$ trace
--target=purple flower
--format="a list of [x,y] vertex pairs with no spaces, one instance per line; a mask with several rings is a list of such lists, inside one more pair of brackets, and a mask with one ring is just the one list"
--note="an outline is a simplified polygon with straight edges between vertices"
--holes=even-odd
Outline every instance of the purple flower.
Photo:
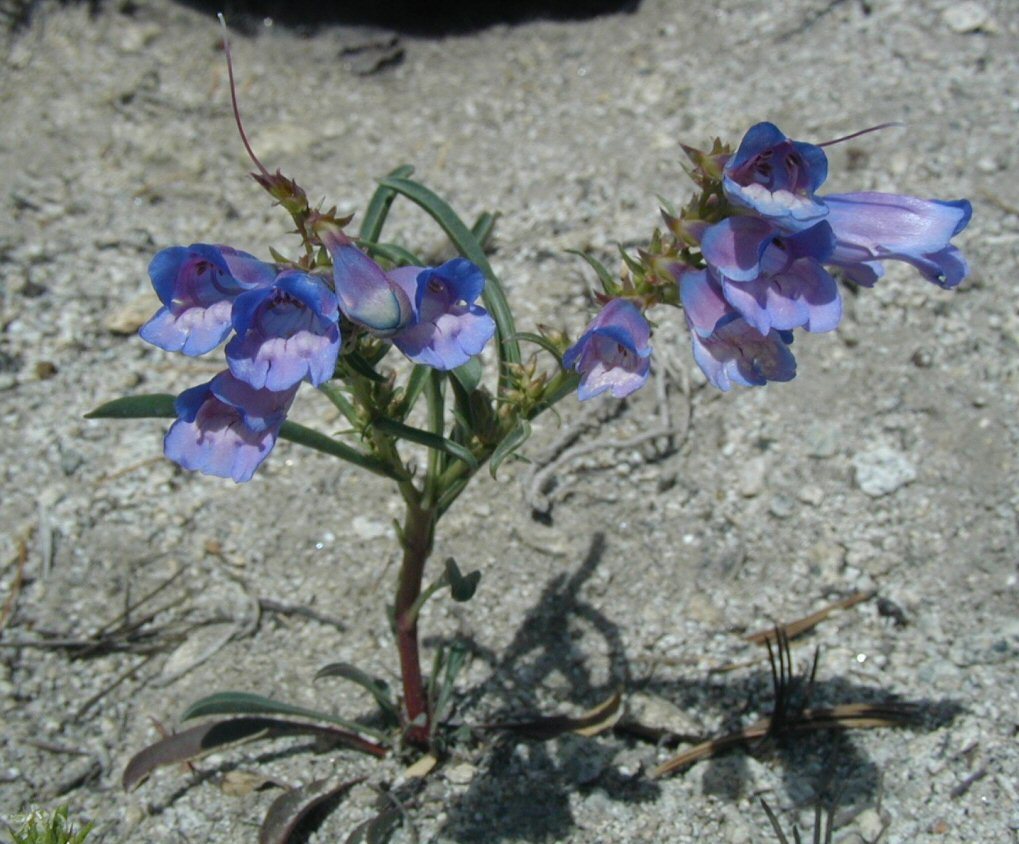
[[149,264],[149,274],[156,292],[163,306],[139,331],[141,338],[167,351],[179,351],[192,356],[204,354],[214,348],[225,339],[231,328],[231,311],[234,300],[244,292],[271,284],[276,275],[276,269],[246,253],[224,246],[194,244],[188,247],[173,247],[160,251]]
[[575,369],[582,374],[577,397],[581,400],[590,399],[608,390],[617,398],[622,398],[636,391],[647,381],[650,367],[650,326],[637,305],[629,299],[614,299],[607,304],[589,324],[577,342],[567,350],[563,358],[564,369]]
[[959,250],[950,244],[950,240],[967,226],[972,216],[972,205],[966,200],[949,201],[925,200],[909,196],[871,192],[827,195],[823,199],[829,210],[828,221],[834,232],[836,242],[831,262],[842,266],[853,280],[870,287],[884,272],[880,261],[894,259],[912,264],[930,281],[946,289],[956,287],[968,273],[968,264]]
[[691,336],[695,360],[710,382],[723,391],[728,391],[735,384],[746,386],[760,386],[770,381],[789,381],[796,375],[795,359],[789,348],[793,338],[790,332],[773,330],[762,333],[747,322],[729,303],[723,295],[721,284],[706,270],[682,272],[680,276],[680,294]]
[[409,324],[413,318],[413,310],[409,296],[379,265],[360,250],[342,232],[326,231],[320,235],[324,244],[330,253],[333,263],[333,274],[340,311],[350,320],[367,328],[379,336],[388,336]]
[[823,219],[828,213],[824,204],[813,195],[827,177],[828,166],[825,152],[817,145],[789,140],[774,124],[764,122],[754,125],[745,135],[736,153],[726,164],[723,171],[723,188],[728,199],[734,204],[772,221],[787,231],[798,231],[811,226]]
[[164,439],[164,454],[184,468],[216,476],[230,478],[239,483],[249,480],[274,447],[281,426],[297,391],[297,387],[279,392],[255,389],[233,377],[229,372],[222,372],[207,383],[184,391],[177,399],[175,405],[179,418],[169,429]]
[[742,216],[728,218],[706,230],[701,244],[703,256],[713,274],[720,282],[723,297],[744,319],[763,336],[773,329],[790,330],[801,326],[812,332],[830,331],[837,327],[842,312],[840,295],[835,280],[821,265],[832,253],[836,243],[831,228],[825,221],[792,235],[784,234],[775,224],[759,218]]
[[271,286],[244,292],[236,299],[232,312],[232,324],[238,335],[225,347],[231,374],[254,388],[281,391],[289,389],[306,377],[316,387],[333,376],[340,345],[337,298],[319,277],[295,270],[286,270],[278,275]]
[[485,279],[480,269],[468,260],[456,258],[437,268],[401,267],[387,274],[413,304],[411,322],[391,336],[392,341],[410,360],[441,370],[449,370],[464,364],[473,356],[479,354],[496,330],[495,322],[483,308],[474,304],[484,289]]

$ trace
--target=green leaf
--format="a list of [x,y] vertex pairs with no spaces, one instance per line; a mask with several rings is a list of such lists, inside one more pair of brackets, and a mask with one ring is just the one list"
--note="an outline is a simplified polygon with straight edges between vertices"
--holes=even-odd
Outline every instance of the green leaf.
[[480,360],[476,357],[472,357],[464,364],[452,370],[451,374],[459,383],[467,393],[473,392],[479,385],[482,379],[483,373],[483,366]]
[[461,642],[454,642],[444,654],[442,660],[443,676],[436,696],[434,710],[434,723],[438,724],[448,715],[455,687],[456,679],[466,663],[469,653],[467,647]]
[[580,250],[567,250],[567,252],[577,255],[586,261],[596,273],[606,292],[610,292],[618,288],[618,282],[604,265],[598,260],[591,255]]
[[181,762],[198,757],[226,746],[262,739],[298,735],[313,735],[344,744],[377,756],[385,756],[385,749],[344,730],[313,724],[305,724],[273,718],[257,717],[244,717],[206,723],[172,734],[144,748],[129,761],[122,777],[123,789],[130,791],[144,780],[157,767]]
[[539,334],[528,332],[518,332],[515,338],[521,341],[530,342],[535,344],[552,354],[561,365],[562,359],[562,355],[557,347],[547,338]]
[[454,558],[450,557],[445,560],[445,575],[450,587],[452,597],[454,601],[463,603],[469,601],[475,594],[482,573],[477,570],[471,572],[466,575],[462,574]]
[[92,419],[166,418],[176,417],[177,413],[174,406],[175,396],[168,394],[151,394],[147,395],[129,396],[112,400],[85,414],[85,418]]
[[616,243],[617,247],[623,261],[633,274],[638,276],[645,271],[640,262],[630,256],[625,250],[621,243]]
[[372,422],[373,427],[385,434],[419,444],[440,452],[447,454],[464,462],[473,470],[477,469],[479,465],[477,458],[465,447],[441,436],[427,431],[409,426],[387,417],[381,417]]
[[476,264],[486,276],[487,282],[483,296],[486,307],[496,323],[499,338],[505,360],[511,363],[521,363],[519,346],[512,338],[515,333],[514,322],[501,283],[490,266],[481,244],[475,235],[445,201],[419,183],[400,177],[390,176],[381,182],[381,186],[399,192],[421,207],[440,225],[462,256]]
[[348,365],[353,371],[374,382],[379,383],[385,383],[388,379],[376,371],[370,362],[358,352],[354,351],[343,356],[342,361]]
[[387,243],[375,243],[359,239],[358,243],[368,251],[372,257],[380,257],[399,266],[415,266],[420,267],[424,266],[423,260],[407,249],[397,244]]
[[338,676],[351,681],[367,690],[371,694],[390,721],[394,724],[398,724],[400,719],[398,710],[389,695],[388,688],[384,681],[373,677],[350,663],[342,662],[327,664],[314,675],[315,682],[321,678]]
[[300,445],[340,458],[383,477],[398,481],[406,480],[406,476],[383,461],[362,452],[320,432],[292,421],[285,421],[281,428],[280,437]]
[[[391,188],[380,186],[374,193],[365,211],[360,231],[360,238],[372,242],[377,241],[382,229],[390,207],[396,196],[396,192]],[[409,165],[401,165],[388,174],[388,178],[405,178],[413,174],[413,167]]]
[[492,477],[496,478],[498,470],[502,463],[527,441],[531,435],[532,431],[530,423],[525,419],[520,419],[515,427],[509,431],[494,450],[490,459],[490,470]]
[[[280,431],[280,437],[297,444],[344,460],[381,476],[400,481],[405,479],[405,475],[380,460],[317,431],[292,421],[284,421]],[[174,397],[168,394],[153,394],[126,397],[107,402],[89,413],[85,418],[106,418],[117,419],[140,418],[173,418],[177,415],[173,405]]]
[[471,229],[474,236],[483,249],[487,248],[493,232],[498,215],[490,212],[484,212],[479,215]]
[[258,844],[288,844],[302,825],[317,808],[345,794],[355,785],[363,781],[364,777],[349,780],[340,778],[320,779],[286,791],[274,800],[264,818],[259,833]]
[[408,378],[401,402],[401,412],[404,417],[410,413],[427,382],[433,369],[422,364],[416,364]]
[[288,715],[336,724],[350,730],[360,732],[380,738],[385,738],[383,733],[354,721],[346,719],[330,714],[274,700],[257,694],[244,692],[222,692],[203,698],[189,706],[180,718],[184,721],[209,715]]

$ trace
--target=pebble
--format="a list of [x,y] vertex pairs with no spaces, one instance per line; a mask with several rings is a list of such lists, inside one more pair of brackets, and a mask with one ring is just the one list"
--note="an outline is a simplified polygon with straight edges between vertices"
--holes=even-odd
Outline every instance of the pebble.
[[477,767],[468,763],[460,763],[450,767],[445,770],[445,777],[447,781],[454,785],[464,786],[470,784],[477,774]]
[[152,294],[147,293],[128,302],[110,314],[104,323],[104,327],[112,334],[123,336],[132,335],[154,314],[158,307],[158,302]]
[[744,462],[739,474],[738,487],[739,493],[744,497],[751,498],[760,494],[765,488],[768,463],[766,457],[756,457]]
[[964,1],[950,6],[943,12],[942,17],[947,26],[955,32],[961,34],[973,32],[983,29],[988,22],[989,15],[986,9],[978,3],[971,0]]
[[777,494],[771,498],[769,505],[769,512],[777,518],[784,519],[791,517],[795,512],[796,508],[794,500],[788,496],[783,494]]
[[891,493],[916,479],[917,473],[915,466],[904,454],[888,446],[879,446],[872,449],[857,453],[852,459],[856,484],[866,494],[872,497],[880,497]]
[[805,437],[808,456],[818,458],[830,458],[837,453],[840,439],[839,432],[828,423],[814,423],[807,430]]
[[825,496],[825,490],[816,484],[807,484],[800,489],[797,494],[797,498],[803,503],[813,506],[817,506],[824,502]]
[[383,522],[374,521],[363,516],[356,516],[351,520],[350,527],[354,534],[360,538],[367,540],[379,538],[385,536],[390,531],[390,526]]

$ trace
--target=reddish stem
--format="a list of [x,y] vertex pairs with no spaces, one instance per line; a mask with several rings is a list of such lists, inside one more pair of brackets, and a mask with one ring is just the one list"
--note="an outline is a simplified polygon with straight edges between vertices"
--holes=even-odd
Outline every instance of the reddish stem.
[[428,710],[428,701],[421,669],[417,627],[417,610],[414,605],[420,595],[425,565],[433,545],[435,515],[432,510],[421,508],[409,501],[404,526],[402,565],[399,574],[394,614],[404,696],[404,707],[409,726],[405,737],[409,744],[424,748],[429,744],[431,714]]

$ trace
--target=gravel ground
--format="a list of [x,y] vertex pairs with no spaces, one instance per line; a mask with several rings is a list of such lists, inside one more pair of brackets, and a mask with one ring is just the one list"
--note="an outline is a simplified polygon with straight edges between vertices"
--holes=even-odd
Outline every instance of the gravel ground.
[[[460,637],[476,655],[459,682],[464,721],[588,708],[622,685],[634,718],[686,733],[717,735],[770,709],[768,665],[741,635],[805,615],[849,593],[877,589],[877,597],[834,615],[792,646],[797,671],[821,650],[813,701],[819,705],[892,699],[920,704],[923,718],[911,728],[805,735],[704,761],[667,780],[646,775],[671,752],[621,735],[464,746],[419,789],[411,814],[423,842],[773,841],[757,798],[763,795],[786,825],[810,825],[817,796],[838,792],[835,840],[899,842],[1016,842],[1019,838],[1017,491],[1019,305],[1000,297],[1019,272],[1019,11],[1014,0],[905,0],[678,3],[646,0],[635,13],[581,22],[536,22],[429,41],[325,26],[309,36],[277,26],[234,36],[242,108],[257,150],[319,197],[360,211],[380,175],[403,161],[466,216],[501,209],[492,258],[526,328],[540,321],[579,329],[590,314],[585,266],[565,249],[588,249],[614,262],[612,243],[641,244],[656,223],[656,193],[681,202],[687,193],[677,144],[738,137],[753,122],[769,118],[796,138],[824,140],[892,119],[909,124],[831,148],[831,190],[891,190],[974,202],[974,222],[959,240],[974,268],[961,290],[945,293],[898,266],[874,289],[853,297],[838,333],[797,340],[800,376],[790,384],[719,395],[693,371],[680,321],[666,316],[654,336],[661,375],[628,405],[562,403],[562,420],[544,419],[523,463],[485,480],[448,515],[436,552],[484,572],[477,598],[465,607],[434,600],[422,621],[428,647]],[[28,27],[7,38],[2,74],[0,262],[0,589],[6,626],[0,637],[0,810],[64,803],[96,824],[95,841],[248,842],[278,789],[235,795],[236,772],[256,770],[288,785],[323,776],[366,776],[310,839],[335,843],[373,812],[374,784],[397,781],[402,767],[291,744],[255,745],[201,761],[197,775],[167,767],[130,795],[118,786],[125,762],[193,699],[216,689],[245,689],[356,716],[370,706],[353,685],[309,679],[321,664],[344,659],[388,677],[396,663],[382,612],[394,574],[393,501],[387,485],[283,443],[250,485],[188,475],[160,457],[161,422],[93,423],[81,415],[104,400],[132,392],[176,392],[219,368],[217,361],[185,360],[146,346],[130,333],[156,306],[144,269],[157,248],[196,241],[223,242],[268,257],[268,246],[289,247],[285,221],[253,184],[229,114],[225,70],[213,19],[163,0],[39,7]],[[56,647],[54,638],[122,643],[121,612],[179,574],[130,618],[159,610],[132,643],[152,652]],[[446,248],[421,212],[397,204],[391,234],[428,255]],[[677,448],[616,447],[669,414]],[[329,405],[307,390],[294,415],[307,424],[336,427]],[[603,446],[548,464],[567,432]]]

